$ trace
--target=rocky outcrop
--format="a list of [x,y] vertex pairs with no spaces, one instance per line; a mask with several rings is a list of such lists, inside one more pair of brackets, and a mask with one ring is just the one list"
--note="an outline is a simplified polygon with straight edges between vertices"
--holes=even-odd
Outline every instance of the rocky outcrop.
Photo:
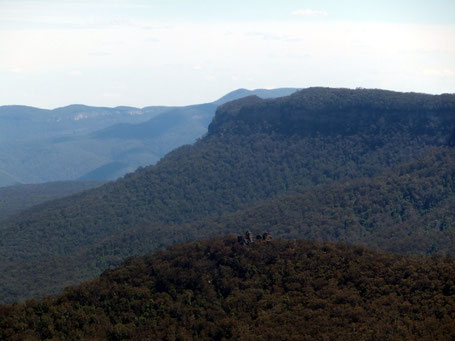
[[256,241],[257,242],[269,242],[273,240],[273,238],[269,232],[265,232],[261,235],[257,235],[255,239],[253,236],[253,233],[250,231],[246,231],[244,235],[239,235],[237,238],[238,242],[242,245],[248,245],[252,244]]

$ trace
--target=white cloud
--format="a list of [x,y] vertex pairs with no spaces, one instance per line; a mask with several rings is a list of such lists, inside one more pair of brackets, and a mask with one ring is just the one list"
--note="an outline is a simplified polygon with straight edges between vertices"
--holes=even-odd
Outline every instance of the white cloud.
[[[353,23],[306,20],[278,22],[240,22],[235,24],[217,23],[160,22],[144,21],[140,26],[116,28],[64,29],[16,29],[0,30],[0,72],[2,76],[0,87],[0,104],[18,103],[46,107],[61,106],[76,102],[97,105],[115,106],[120,105],[144,106],[151,105],[182,105],[210,101],[238,87],[263,88],[267,85],[304,87],[317,85],[351,87],[361,86],[436,93],[453,91],[455,87],[455,26],[431,26],[357,22]],[[115,82],[125,85],[124,89],[112,88]],[[25,91],[34,94],[24,98]],[[153,27],[153,32],[140,27]],[[153,43],[147,41],[152,37]]]
[[88,54],[89,56],[100,57],[105,57],[110,55],[110,53],[103,51],[95,51],[93,52],[89,52]]
[[440,77],[455,77],[455,71],[450,69],[425,69],[424,72],[424,74],[431,76]]
[[13,73],[23,73],[24,70],[22,68],[18,67],[11,67],[9,71]]
[[73,70],[71,71],[70,72],[69,70],[68,75],[77,77],[82,75],[82,72],[78,70]]
[[106,91],[101,93],[101,96],[107,99],[118,99],[122,98],[122,93],[120,92],[114,92]]
[[291,14],[295,16],[299,16],[318,17],[324,17],[328,16],[328,13],[324,11],[319,10],[305,9],[300,9],[292,12]]

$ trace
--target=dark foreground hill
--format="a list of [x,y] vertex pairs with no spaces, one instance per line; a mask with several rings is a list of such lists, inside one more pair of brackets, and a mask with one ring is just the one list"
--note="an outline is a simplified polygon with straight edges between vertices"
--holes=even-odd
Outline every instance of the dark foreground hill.
[[107,271],[94,281],[66,289],[60,296],[28,301],[24,304],[0,307],[0,340],[78,340],[82,339],[99,340],[321,340],[446,340],[455,338],[455,262],[452,258],[406,257],[369,251],[360,247],[352,247],[341,244],[318,243],[303,240],[266,242],[261,240],[247,246],[238,242],[236,238],[227,237],[174,246],[170,249],[135,259],[130,259],[118,269]]
[[[88,192],[36,207],[2,223],[0,230],[0,301],[6,302],[60,290],[66,285],[90,278],[129,255],[147,252],[180,240],[205,237],[230,225],[218,220],[222,227],[218,230],[211,224],[198,223],[252,207],[286,194],[303,193],[321,185],[334,186],[333,206],[339,205],[336,198],[348,196],[346,219],[341,216],[342,208],[337,208],[327,220],[318,218],[331,207],[324,208],[322,199],[333,191],[327,186],[319,196],[321,205],[309,205],[314,217],[320,219],[309,228],[310,218],[292,221],[298,228],[278,224],[281,236],[327,236],[322,239],[364,242],[386,248],[391,248],[388,238],[382,234],[398,228],[396,236],[408,234],[410,241],[392,249],[405,252],[416,250],[429,253],[454,251],[453,239],[447,238],[453,229],[453,221],[446,217],[453,202],[453,168],[447,167],[451,155],[455,116],[455,95],[436,96],[375,90],[359,90],[310,88],[283,98],[268,100],[251,97],[228,103],[219,109],[207,135],[192,146],[182,147],[164,157],[157,165],[140,169],[118,181]],[[422,156],[444,147],[448,149],[441,163],[444,174],[440,179],[431,176],[431,172],[410,172],[410,186],[399,184],[407,177],[396,174],[398,185],[376,177],[405,162],[421,161],[430,169],[434,162],[425,162]],[[419,248],[414,248],[416,230],[425,238],[428,227],[435,240],[430,246],[426,240]],[[439,212],[441,224],[420,226],[419,216],[428,217]],[[356,183],[350,195],[337,188],[357,178],[365,178],[364,182]],[[273,217],[266,215],[263,221],[259,216],[253,221],[259,225],[273,222]],[[414,183],[424,196],[423,204],[414,195]],[[385,197],[377,203],[367,194],[376,195],[376,191]],[[383,183],[389,192],[380,190]],[[367,203],[374,204],[370,213]],[[376,179],[370,186],[368,178]],[[335,221],[335,227],[325,228]]]

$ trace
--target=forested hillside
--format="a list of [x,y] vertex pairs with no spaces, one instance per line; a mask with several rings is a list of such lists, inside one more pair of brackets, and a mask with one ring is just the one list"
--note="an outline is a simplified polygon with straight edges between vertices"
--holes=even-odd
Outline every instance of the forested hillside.
[[186,240],[203,238],[209,230],[214,235],[233,233],[239,230],[267,231],[284,238],[305,238],[315,240],[348,242],[400,253],[416,254],[455,253],[455,151],[451,148],[434,148],[426,151],[424,156],[417,160],[392,169],[383,174],[368,178],[361,178],[346,182],[318,186],[300,193],[285,194],[254,207],[221,216],[212,220],[174,227],[175,233]]
[[41,203],[66,196],[89,189],[100,186],[103,182],[85,181],[67,181],[65,182],[56,182],[40,184],[16,185],[14,186],[0,187],[0,217],[3,217],[12,214]]
[[107,271],[91,282],[66,289],[64,293],[56,297],[29,301],[24,304],[0,307],[0,340],[43,340],[47,339],[74,340],[80,339],[103,340],[269,340],[449,340],[455,338],[455,261],[449,257],[406,257],[369,251],[361,247],[298,240],[290,241],[277,240],[270,242],[258,240],[248,246],[240,244],[235,237],[226,237],[173,246],[170,250],[162,251],[136,259],[130,259],[118,269]]
[[[453,151],[451,145],[455,127],[455,95],[437,96],[376,90],[359,90],[310,88],[282,98],[266,100],[250,97],[225,104],[219,109],[207,135],[193,145],[180,148],[167,155],[157,165],[140,169],[118,181],[93,190],[31,209],[2,223],[0,230],[0,296],[4,302],[57,291],[65,286],[94,276],[128,255],[148,252],[176,241],[203,237],[221,232],[230,232],[246,223],[262,228],[273,229],[281,236],[291,238],[300,237],[357,242],[400,252],[436,253],[440,251],[453,253]],[[233,213],[254,207],[253,211]]]

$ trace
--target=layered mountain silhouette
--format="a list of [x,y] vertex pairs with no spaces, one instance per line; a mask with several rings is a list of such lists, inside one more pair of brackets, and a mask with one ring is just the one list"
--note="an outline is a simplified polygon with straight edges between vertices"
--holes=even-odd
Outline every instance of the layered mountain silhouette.
[[23,106],[0,106],[0,186],[16,184],[69,180],[110,180],[115,179],[142,166],[152,165],[168,152],[181,145],[192,143],[206,132],[218,106],[229,100],[243,97],[254,94],[266,98],[288,95],[298,90],[289,88],[267,90],[263,89],[252,90],[240,89],[233,92],[212,103],[179,107],[147,107],[143,108],[125,107],[110,108],[75,105],[49,110]]
[[453,253],[454,162],[451,142],[455,121],[455,95],[432,95],[361,89],[357,90],[321,88],[309,88],[278,99],[262,99],[252,96],[226,103],[219,108],[205,136],[192,145],[181,147],[168,154],[155,165],[139,169],[119,180],[73,196],[34,207],[1,223],[0,234],[0,297],[6,302],[60,291],[65,286],[95,276],[128,256],[142,254],[179,241],[192,240],[223,233],[232,233],[251,225],[251,229],[271,229],[283,238],[308,238],[364,244],[403,253]]

